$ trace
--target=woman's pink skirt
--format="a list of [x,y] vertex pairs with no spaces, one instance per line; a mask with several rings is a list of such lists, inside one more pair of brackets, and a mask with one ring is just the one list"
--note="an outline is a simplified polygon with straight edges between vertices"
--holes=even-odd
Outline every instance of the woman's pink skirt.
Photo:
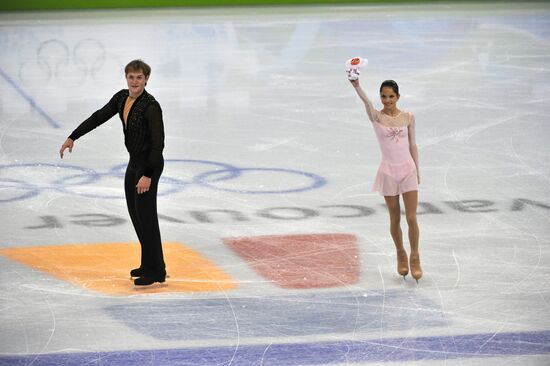
[[372,191],[376,191],[385,196],[395,196],[404,193],[418,190],[418,181],[416,165],[415,165],[413,158],[401,164],[391,164],[383,161],[380,165],[373,186]]

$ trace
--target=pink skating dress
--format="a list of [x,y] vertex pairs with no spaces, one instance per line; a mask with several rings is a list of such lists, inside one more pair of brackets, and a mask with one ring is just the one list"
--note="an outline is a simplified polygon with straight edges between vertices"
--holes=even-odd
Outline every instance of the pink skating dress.
[[404,193],[418,190],[418,181],[416,164],[410,152],[410,142],[415,143],[415,120],[413,114],[409,112],[401,111],[397,116],[393,117],[382,113],[374,108],[369,99],[366,107],[369,118],[373,124],[376,135],[379,142],[382,158],[373,186],[372,191],[376,191],[385,196],[395,196]]

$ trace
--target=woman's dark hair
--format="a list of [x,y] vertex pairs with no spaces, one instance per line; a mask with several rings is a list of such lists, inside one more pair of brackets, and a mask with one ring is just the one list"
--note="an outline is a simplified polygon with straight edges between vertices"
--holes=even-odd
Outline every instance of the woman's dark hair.
[[399,94],[399,87],[397,83],[393,80],[386,80],[381,84],[380,88],[380,92],[382,92],[382,89],[385,87],[390,87],[398,96]]

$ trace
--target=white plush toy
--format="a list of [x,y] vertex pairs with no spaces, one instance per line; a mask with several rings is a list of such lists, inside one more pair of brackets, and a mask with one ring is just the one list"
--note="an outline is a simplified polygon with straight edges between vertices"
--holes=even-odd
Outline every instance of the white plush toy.
[[348,75],[348,80],[354,81],[353,80],[358,80],[360,73],[360,68],[362,67],[366,67],[369,61],[365,58],[359,57],[355,57],[346,61],[346,71]]

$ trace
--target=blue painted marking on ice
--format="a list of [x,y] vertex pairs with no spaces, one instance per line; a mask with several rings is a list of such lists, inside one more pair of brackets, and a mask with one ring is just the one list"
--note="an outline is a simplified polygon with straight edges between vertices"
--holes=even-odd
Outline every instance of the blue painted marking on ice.
[[497,333],[407,338],[375,339],[374,340],[258,345],[244,345],[237,347],[206,347],[182,349],[148,350],[135,350],[115,352],[74,353],[15,356],[0,356],[0,366],[19,366],[31,364],[35,366],[96,365],[122,366],[127,365],[187,365],[191,366],[224,365],[255,365],[260,364],[286,366],[309,364],[325,365],[339,363],[404,362],[412,361],[535,355],[550,355],[550,330],[536,332]]
[[18,83],[14,80],[0,67],[0,76],[10,84],[24,99],[28,101],[32,108],[34,108],[39,114],[43,116],[50,125],[55,128],[59,128],[62,126],[52,118],[37,104],[35,100],[20,87]]
[[164,340],[234,339],[239,338],[268,337],[312,336],[320,334],[343,334],[376,332],[381,331],[386,332],[449,326],[440,307],[428,299],[412,292],[394,291],[373,292],[351,296],[350,292],[324,293],[289,296],[258,297],[190,300],[181,300],[158,303],[143,302],[105,307],[106,312],[131,328],[145,335]]

